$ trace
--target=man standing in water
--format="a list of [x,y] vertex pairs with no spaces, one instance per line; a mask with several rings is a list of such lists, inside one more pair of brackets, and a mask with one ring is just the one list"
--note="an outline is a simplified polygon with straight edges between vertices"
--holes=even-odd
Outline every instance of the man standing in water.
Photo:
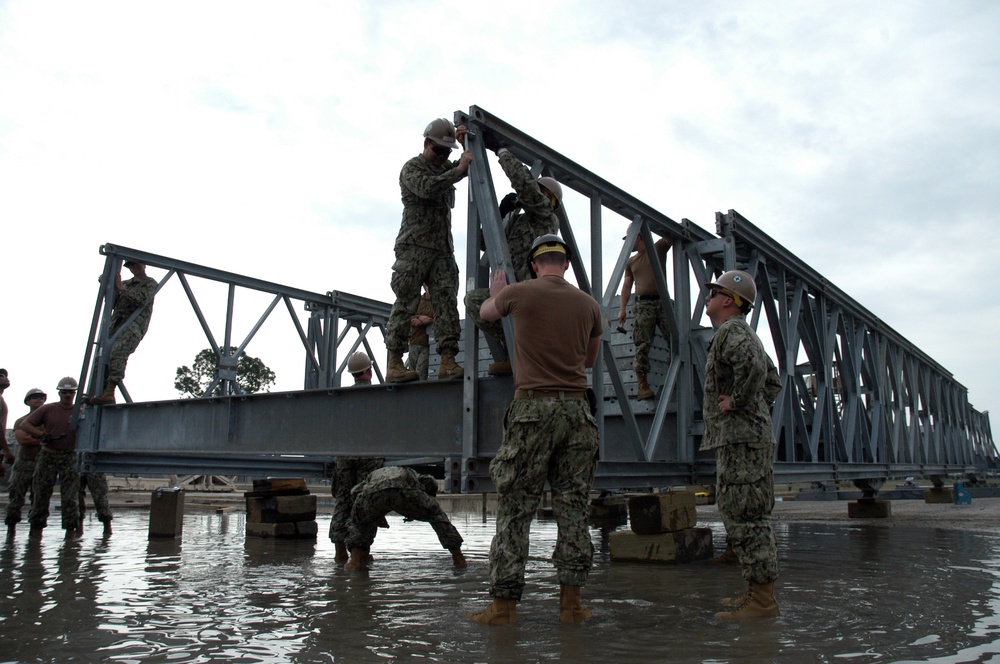
[[717,470],[717,504],[727,532],[727,538],[739,560],[748,588],[743,595],[722,600],[731,609],[714,614],[719,618],[730,619],[777,616],[780,612],[773,593],[778,567],[776,542],[770,518],[774,503],[773,482],[773,463],[775,444],[769,409],[780,390],[780,379],[760,340],[745,319],[756,299],[756,287],[752,276],[742,270],[725,272],[714,282],[706,284],[706,312],[716,329],[708,350],[703,407],[705,430],[700,450],[715,450]]
[[594,553],[588,526],[588,499],[596,471],[599,450],[598,427],[585,394],[588,386],[586,369],[595,365],[603,329],[598,302],[563,279],[569,262],[569,247],[556,235],[544,235],[536,239],[528,253],[533,279],[508,286],[504,271],[491,274],[490,297],[483,303],[480,314],[487,321],[512,314],[515,336],[516,394],[506,413],[503,444],[489,467],[498,495],[496,532],[490,549],[490,592],[494,601],[484,611],[467,616],[484,625],[503,625],[517,623],[517,604],[523,592],[531,522],[539,504],[546,480],[550,485],[558,536],[553,558],[560,584],[560,622],[578,623],[591,617],[591,611],[581,606],[581,587],[585,584]]

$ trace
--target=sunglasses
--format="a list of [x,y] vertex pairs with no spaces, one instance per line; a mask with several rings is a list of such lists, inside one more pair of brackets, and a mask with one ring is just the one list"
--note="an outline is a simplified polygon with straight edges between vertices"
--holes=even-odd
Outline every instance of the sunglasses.
[[432,149],[434,153],[440,156],[449,156],[453,150],[444,146],[433,145]]
[[710,289],[707,293],[705,297],[706,301],[711,299],[716,296],[721,295],[726,297],[730,297],[726,292],[718,289]]
[[27,398],[30,400],[33,400],[38,399],[45,400],[47,396],[41,395],[33,395]]
[[75,394],[77,390],[60,390],[59,393],[61,395],[71,394]]

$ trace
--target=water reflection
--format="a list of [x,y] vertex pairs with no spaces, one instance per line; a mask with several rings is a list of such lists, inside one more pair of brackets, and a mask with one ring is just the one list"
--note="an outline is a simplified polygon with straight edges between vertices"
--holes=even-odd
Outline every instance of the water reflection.
[[[463,615],[487,602],[487,552],[495,523],[476,514],[452,515],[466,542],[469,569],[456,570],[429,527],[390,516],[391,529],[379,532],[372,569],[363,575],[343,571],[328,540],[288,541],[246,539],[244,514],[190,513],[185,518],[183,539],[147,541],[148,513],[139,510],[116,515],[114,536],[102,539],[95,528],[77,540],[63,540],[50,528],[41,542],[29,541],[25,532],[0,547],[0,659],[11,661],[60,661],[75,658],[118,661],[359,662],[419,657],[441,662],[616,661],[733,662],[739,661],[986,662],[1000,653],[1000,539],[990,533],[787,522],[777,523],[782,569],[778,592],[783,614],[779,619],[734,624],[713,619],[719,599],[743,588],[737,569],[704,565],[668,566],[610,563],[607,527],[592,529],[597,555],[585,598],[596,617],[581,626],[558,623],[558,587],[550,557],[556,534],[554,522],[536,522],[532,528],[526,591],[517,627],[485,628],[467,621]],[[720,523],[709,523],[720,546],[724,536]],[[321,515],[321,534],[330,516]]]

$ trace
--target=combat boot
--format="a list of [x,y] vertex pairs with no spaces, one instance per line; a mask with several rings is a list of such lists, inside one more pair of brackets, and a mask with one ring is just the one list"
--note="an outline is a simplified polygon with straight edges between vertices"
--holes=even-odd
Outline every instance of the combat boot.
[[90,398],[87,402],[93,405],[103,405],[115,403],[115,395],[116,383],[108,380],[105,384],[102,392],[98,395]]
[[345,543],[342,541],[335,541],[335,562],[341,563],[345,563],[349,558]]
[[392,383],[404,383],[419,380],[419,373],[415,371],[407,369],[403,363],[401,352],[391,352],[387,369],[386,378],[387,382]]
[[460,547],[457,547],[450,550],[453,559],[453,563],[454,567],[459,568],[466,568],[468,565],[463,553]]
[[740,606],[744,602],[747,597],[749,589],[742,593],[729,597],[724,598],[720,600],[720,604],[727,606]]
[[723,553],[718,556],[711,558],[707,562],[714,564],[734,565],[739,563],[738,557],[730,544],[727,543],[727,547]]
[[455,362],[454,355],[454,351],[447,350],[442,352],[441,357],[441,361],[438,367],[438,380],[445,380],[458,379],[464,377],[464,371],[462,367]]
[[481,624],[492,626],[515,624],[517,623],[517,600],[506,598],[494,597],[493,602],[485,611],[478,613],[474,612],[466,613],[467,617]]
[[732,610],[715,613],[715,618],[726,619],[737,619],[761,617],[775,617],[781,614],[773,594],[774,583],[760,584],[751,582],[742,602]]
[[491,363],[488,368],[488,374],[492,376],[508,376],[512,375],[512,368],[510,358]]
[[369,549],[362,547],[356,547],[351,549],[350,558],[345,565],[345,570],[360,571],[367,569],[369,554]]
[[592,617],[592,611],[581,606],[581,587],[563,584],[560,585],[560,621],[564,623],[579,623]]
[[636,374],[638,383],[637,396],[637,400],[648,400],[655,397],[655,393],[649,386],[647,382],[647,378],[645,373],[636,371]]

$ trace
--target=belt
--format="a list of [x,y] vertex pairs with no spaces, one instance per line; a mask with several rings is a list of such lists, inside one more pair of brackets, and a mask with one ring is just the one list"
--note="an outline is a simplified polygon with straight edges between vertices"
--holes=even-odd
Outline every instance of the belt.
[[530,390],[516,389],[514,395],[515,399],[551,398],[566,399],[585,399],[587,393],[583,390],[570,391],[534,390]]
[[660,299],[660,296],[657,294],[650,295],[637,295],[636,298],[637,301],[656,301]]

